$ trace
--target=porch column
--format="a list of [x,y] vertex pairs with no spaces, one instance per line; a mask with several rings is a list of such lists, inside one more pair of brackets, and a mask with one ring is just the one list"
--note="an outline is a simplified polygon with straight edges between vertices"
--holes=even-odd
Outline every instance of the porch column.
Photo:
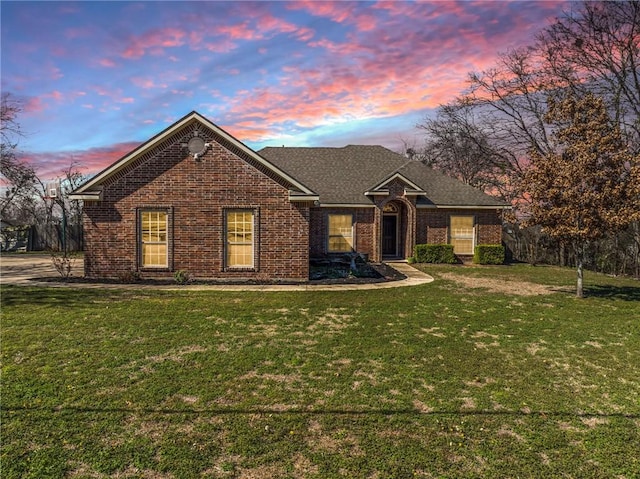
[[382,242],[381,238],[382,234],[382,208],[377,203],[374,212],[373,237],[372,254],[371,261],[376,262],[382,262]]

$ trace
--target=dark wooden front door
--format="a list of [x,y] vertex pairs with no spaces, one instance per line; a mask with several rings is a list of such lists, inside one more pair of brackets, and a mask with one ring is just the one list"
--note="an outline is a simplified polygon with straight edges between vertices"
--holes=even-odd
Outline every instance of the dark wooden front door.
[[395,215],[383,215],[382,234],[382,252],[383,256],[398,256],[397,245],[397,231],[398,217]]

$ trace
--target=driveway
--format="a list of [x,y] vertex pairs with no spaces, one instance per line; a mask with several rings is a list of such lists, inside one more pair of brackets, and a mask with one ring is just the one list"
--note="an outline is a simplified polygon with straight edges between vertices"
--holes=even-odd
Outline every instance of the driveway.
[[[249,291],[336,291],[386,289],[423,284],[433,282],[432,277],[414,268],[405,262],[392,262],[386,263],[407,277],[403,280],[375,283],[353,284],[308,284],[286,285],[225,284],[167,285],[131,284],[116,284],[81,282],[46,281],[46,278],[55,278],[60,276],[53,265],[50,255],[46,254],[5,254],[0,255],[0,285],[47,286],[79,288],[142,289],[187,290]],[[72,271],[72,276],[82,276],[83,261],[81,257],[76,259]],[[38,281],[41,277],[44,281]]]
[[[36,278],[54,278],[59,276],[53,265],[51,256],[47,254],[27,253],[29,254],[7,253],[3,253],[0,257],[0,284],[10,284],[33,285]],[[82,260],[81,258],[76,261],[76,267],[82,275]]]

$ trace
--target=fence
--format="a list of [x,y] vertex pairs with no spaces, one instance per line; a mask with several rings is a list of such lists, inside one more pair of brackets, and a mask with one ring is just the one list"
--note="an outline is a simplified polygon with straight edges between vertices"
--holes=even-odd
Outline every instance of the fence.
[[[585,245],[586,249],[585,268],[594,271],[614,275],[630,275],[640,279],[640,222],[635,222],[625,229],[608,233],[597,240],[588,241]],[[564,266],[575,266],[575,257],[571,248],[554,240],[542,231],[540,227],[521,228],[517,225],[510,224],[505,225],[503,239],[510,259],[535,264],[548,264]]]
[[0,246],[3,251],[46,251],[50,250],[61,251],[65,249],[66,244],[66,251],[82,251],[83,247],[83,230],[82,225],[67,225],[64,229],[60,223],[47,224],[22,226],[4,226],[0,234]]

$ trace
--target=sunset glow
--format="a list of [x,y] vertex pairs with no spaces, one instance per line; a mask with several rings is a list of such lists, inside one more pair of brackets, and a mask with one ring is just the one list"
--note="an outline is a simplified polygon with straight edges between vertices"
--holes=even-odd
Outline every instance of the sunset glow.
[[534,34],[562,13],[569,3],[560,1],[503,1],[351,2],[333,1],[263,2],[55,2],[5,1],[1,2],[2,91],[21,101],[23,110],[18,120],[25,135],[19,142],[22,158],[33,163],[42,177],[55,177],[73,161],[82,166],[86,174],[93,174],[194,109],[255,149],[268,145],[307,146],[343,146],[348,143],[380,144],[399,151],[405,142],[420,142],[420,134],[414,126],[437,107],[465,90],[468,72],[491,68],[500,52],[532,43]]

